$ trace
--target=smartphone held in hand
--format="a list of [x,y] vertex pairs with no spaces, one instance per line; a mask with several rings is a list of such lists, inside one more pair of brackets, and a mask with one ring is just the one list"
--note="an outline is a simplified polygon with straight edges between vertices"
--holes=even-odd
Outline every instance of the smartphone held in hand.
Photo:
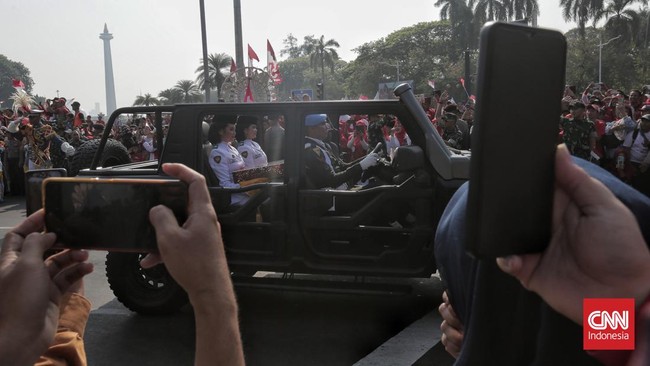
[[188,199],[187,185],[179,180],[169,179],[121,179],[75,178],[49,178],[44,181],[43,188],[46,231],[55,233],[57,237],[55,248],[89,249],[130,252],[148,252],[157,251],[155,232],[149,220],[149,210],[156,205],[164,205],[170,208],[181,225],[186,220]]
[[551,236],[555,152],[557,147],[562,98],[565,88],[566,40],[559,31],[508,23],[490,23],[481,30],[475,121],[472,139],[472,152],[467,214],[467,237],[466,248],[474,257],[484,258],[543,251]]

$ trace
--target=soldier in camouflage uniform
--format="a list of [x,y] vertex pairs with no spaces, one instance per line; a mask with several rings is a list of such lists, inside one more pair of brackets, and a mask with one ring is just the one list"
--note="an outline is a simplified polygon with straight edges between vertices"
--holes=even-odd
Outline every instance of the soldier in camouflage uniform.
[[586,117],[584,104],[580,102],[576,102],[570,107],[571,113],[571,118],[561,118],[560,123],[560,127],[563,131],[563,141],[572,155],[589,160],[591,153],[595,148],[597,138],[597,134],[595,128],[595,124]]

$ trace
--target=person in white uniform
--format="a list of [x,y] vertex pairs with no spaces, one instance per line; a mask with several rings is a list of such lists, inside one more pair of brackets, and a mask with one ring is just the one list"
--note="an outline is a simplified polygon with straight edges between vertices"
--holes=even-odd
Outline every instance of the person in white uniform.
[[[208,138],[213,145],[209,158],[209,163],[218,180],[221,187],[232,188],[240,188],[240,184],[233,182],[233,176],[232,172],[246,168],[244,160],[236,148],[232,146],[235,136],[236,116],[216,116],[214,121],[210,127]],[[231,205],[242,205],[248,200],[248,196],[244,193],[235,193],[231,195]]]
[[246,168],[254,168],[268,165],[267,155],[261,147],[255,140],[257,136],[257,117],[253,116],[246,116],[240,115],[237,120],[236,137],[239,142],[237,149],[244,160]]

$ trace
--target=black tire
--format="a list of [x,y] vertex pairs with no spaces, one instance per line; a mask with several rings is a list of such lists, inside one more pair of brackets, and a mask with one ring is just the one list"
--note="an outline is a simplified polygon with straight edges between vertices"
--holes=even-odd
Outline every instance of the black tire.
[[[100,139],[95,139],[84,142],[77,150],[70,162],[68,176],[76,176],[80,170],[90,167],[95,154],[99,147]],[[122,164],[126,164],[131,162],[130,156],[127,149],[119,142],[113,139],[107,139],[102,155],[99,162],[98,167],[108,167]]]
[[106,272],[109,285],[117,299],[127,308],[142,315],[163,315],[176,313],[189,302],[186,292],[174,280],[162,264],[149,269],[143,269],[138,262],[146,255],[139,253],[118,253],[112,252],[107,254],[106,261]]

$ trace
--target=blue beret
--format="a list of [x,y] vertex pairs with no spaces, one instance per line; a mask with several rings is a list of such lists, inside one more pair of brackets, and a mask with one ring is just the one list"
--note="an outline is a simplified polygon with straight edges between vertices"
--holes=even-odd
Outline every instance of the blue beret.
[[325,114],[310,114],[305,117],[305,126],[310,127],[316,126],[323,123],[327,121],[327,115]]

